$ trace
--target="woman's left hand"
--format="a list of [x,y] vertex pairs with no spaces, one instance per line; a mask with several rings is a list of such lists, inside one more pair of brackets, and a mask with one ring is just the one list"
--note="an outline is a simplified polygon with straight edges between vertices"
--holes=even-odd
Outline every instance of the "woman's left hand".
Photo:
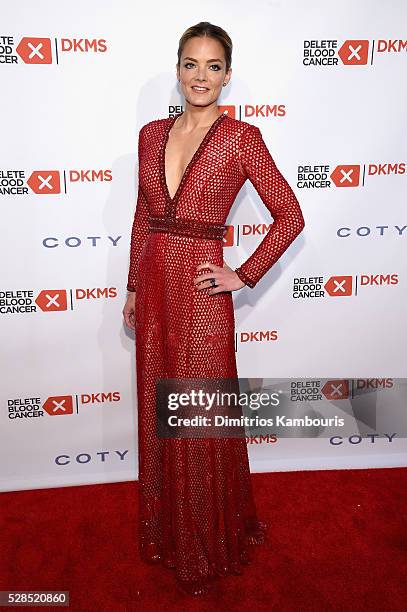
[[[207,262],[197,265],[197,270],[206,269],[211,271],[195,277],[194,282],[197,290],[207,289],[209,294],[215,294],[220,292],[237,290],[245,286],[245,284],[234,271],[226,264],[222,267],[216,265],[212,263]],[[217,287],[213,287],[209,279],[214,277],[216,282]]]

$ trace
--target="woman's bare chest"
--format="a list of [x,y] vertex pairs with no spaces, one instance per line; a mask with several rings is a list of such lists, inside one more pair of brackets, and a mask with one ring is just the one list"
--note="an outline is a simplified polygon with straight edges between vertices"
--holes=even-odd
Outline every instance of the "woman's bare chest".
[[183,133],[177,130],[171,130],[165,149],[165,177],[170,197],[174,196],[185,172],[194,157],[206,135],[210,128],[204,128],[202,129],[197,129],[189,133]]

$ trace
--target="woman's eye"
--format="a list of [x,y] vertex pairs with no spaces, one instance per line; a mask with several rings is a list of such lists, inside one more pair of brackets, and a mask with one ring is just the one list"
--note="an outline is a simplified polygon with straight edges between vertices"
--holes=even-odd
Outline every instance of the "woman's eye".
[[[214,64],[210,66],[211,69],[215,68],[215,71],[218,71],[222,68],[219,65],[215,64]],[[190,62],[188,62],[184,64],[184,67],[188,69],[190,66],[194,66],[194,63]]]

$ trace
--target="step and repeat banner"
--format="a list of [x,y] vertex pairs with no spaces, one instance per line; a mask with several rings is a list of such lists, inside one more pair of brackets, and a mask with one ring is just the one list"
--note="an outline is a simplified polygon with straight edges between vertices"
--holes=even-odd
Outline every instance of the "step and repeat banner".
[[[391,11],[378,0],[304,3],[299,0],[242,2],[210,1],[196,8],[186,1],[141,3],[128,0],[59,2],[18,0],[1,7],[0,56],[1,104],[0,195],[2,219],[0,305],[1,339],[0,487],[2,491],[132,480],[137,479],[137,406],[134,334],[123,323],[131,229],[138,185],[137,142],[140,127],[153,119],[166,117],[184,109],[175,71],[179,39],[186,28],[205,19],[226,29],[233,41],[232,79],[219,100],[221,110],[259,127],[277,165],[299,198],[306,228],[256,287],[233,292],[236,320],[236,355],[240,377],[247,377],[250,388],[275,389],[276,380],[289,381],[285,404],[291,418],[315,417],[311,429],[292,429],[290,435],[282,422],[267,434],[250,429],[247,440],[252,471],[380,467],[407,465],[403,401],[407,373],[406,276],[406,165],[407,39],[400,39],[400,23],[406,23],[407,8],[403,0],[391,2]],[[273,221],[249,180],[238,195],[229,218],[223,259],[235,268],[253,252]],[[347,422],[331,429],[320,419],[328,413]]]

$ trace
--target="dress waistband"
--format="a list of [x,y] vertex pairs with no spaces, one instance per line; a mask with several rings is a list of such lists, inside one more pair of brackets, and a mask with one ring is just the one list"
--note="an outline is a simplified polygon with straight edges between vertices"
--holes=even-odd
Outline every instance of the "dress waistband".
[[150,215],[148,219],[149,227],[149,232],[165,232],[198,238],[222,240],[227,230],[226,225],[208,223],[196,220],[178,218],[154,216]]

